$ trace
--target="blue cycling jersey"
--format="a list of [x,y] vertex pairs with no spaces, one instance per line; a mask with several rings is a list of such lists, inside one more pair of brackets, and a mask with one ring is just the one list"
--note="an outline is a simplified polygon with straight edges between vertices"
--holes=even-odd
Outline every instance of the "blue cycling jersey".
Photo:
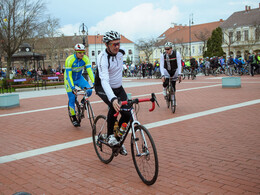
[[94,83],[94,76],[92,71],[91,66],[89,59],[85,54],[82,60],[81,60],[76,57],[76,54],[72,54],[74,55],[70,55],[66,60],[65,65],[65,69],[64,80],[67,81],[71,89],[74,89],[74,81],[76,81],[80,79],[82,75],[82,71],[84,70],[85,66],[92,83]]

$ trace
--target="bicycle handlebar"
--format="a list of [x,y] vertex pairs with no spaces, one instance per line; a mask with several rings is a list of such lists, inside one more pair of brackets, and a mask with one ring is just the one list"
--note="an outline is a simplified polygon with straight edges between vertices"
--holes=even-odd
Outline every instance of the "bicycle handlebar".
[[[155,101],[159,107],[158,101],[157,103],[156,97],[154,93],[151,94],[152,97],[150,98],[138,99],[138,98],[131,100],[123,101],[121,102],[121,106],[124,105],[131,104],[129,105],[138,104],[140,102],[146,102],[150,101],[152,102],[152,106],[149,110],[151,113],[155,108]],[[120,114],[119,113],[118,111],[115,115],[114,113],[114,117],[116,117]]]
[[[91,87],[90,88],[83,88],[83,89],[77,90],[77,92],[84,92],[85,93],[87,90],[92,89],[94,88],[94,86]],[[82,94],[79,94],[79,95],[84,95],[83,93]],[[78,94],[77,95],[78,95]]]

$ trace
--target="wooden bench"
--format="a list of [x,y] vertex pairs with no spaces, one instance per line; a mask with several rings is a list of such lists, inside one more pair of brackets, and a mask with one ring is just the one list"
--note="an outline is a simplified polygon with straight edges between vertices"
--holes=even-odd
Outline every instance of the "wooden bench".
[[222,80],[222,88],[241,88],[241,77],[223,77]]
[[0,109],[6,109],[16,107],[20,105],[19,100],[19,94],[1,94],[0,97]]
[[64,79],[63,75],[58,75],[60,76],[54,76],[44,77],[40,78],[42,79],[42,85],[43,87],[44,85],[46,90],[47,88],[46,89],[47,83],[49,83],[53,85],[58,84],[62,84],[64,83]]
[[[9,88],[13,88],[16,89],[14,88],[29,87],[34,87],[34,89],[35,91],[37,87],[39,87],[38,81],[37,83],[36,83],[34,78],[23,78],[19,79],[11,79],[7,80],[7,84],[8,88],[11,87]],[[21,84],[15,84],[13,83],[18,83],[18,82]]]

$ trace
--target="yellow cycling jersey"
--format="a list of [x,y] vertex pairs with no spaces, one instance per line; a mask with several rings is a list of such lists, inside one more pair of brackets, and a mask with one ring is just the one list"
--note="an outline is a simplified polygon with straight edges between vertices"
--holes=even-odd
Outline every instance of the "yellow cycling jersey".
[[74,81],[78,80],[82,75],[82,73],[86,65],[86,69],[88,73],[90,79],[94,84],[94,74],[93,74],[89,58],[85,55],[84,56],[82,60],[78,59],[75,54],[72,55],[70,55],[66,60],[65,64],[64,81],[66,81],[68,82],[71,89],[75,89],[73,80]]

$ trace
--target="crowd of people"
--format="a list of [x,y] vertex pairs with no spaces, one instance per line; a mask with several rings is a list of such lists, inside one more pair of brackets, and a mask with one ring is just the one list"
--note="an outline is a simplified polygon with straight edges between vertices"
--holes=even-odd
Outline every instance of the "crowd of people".
[[[184,78],[193,74],[196,79],[196,74],[201,73],[208,77],[211,74],[215,76],[219,74],[224,74],[228,76],[239,75],[244,75],[242,74],[254,76],[256,74],[260,74],[260,53],[253,52],[255,53],[249,55],[247,61],[240,56],[227,56],[225,59],[223,56],[219,57],[217,56],[202,58],[198,59],[198,60],[193,57],[189,57],[191,58],[186,60],[181,60],[182,70],[182,74]],[[133,63],[128,64],[126,63],[124,64],[123,75],[125,77],[132,77],[153,78],[151,77],[157,78],[161,78],[160,66],[160,62],[156,61],[153,64],[147,61],[144,61],[137,65]]]
[[[47,69],[37,68],[39,69],[37,69],[19,68],[14,67],[14,68],[10,70],[10,78],[22,78],[26,77],[31,78],[35,78],[40,79],[41,76],[52,75],[63,75],[64,70],[59,68],[55,69],[50,67],[49,65]],[[0,77],[5,78],[6,78],[6,70],[2,69],[0,72]]]

